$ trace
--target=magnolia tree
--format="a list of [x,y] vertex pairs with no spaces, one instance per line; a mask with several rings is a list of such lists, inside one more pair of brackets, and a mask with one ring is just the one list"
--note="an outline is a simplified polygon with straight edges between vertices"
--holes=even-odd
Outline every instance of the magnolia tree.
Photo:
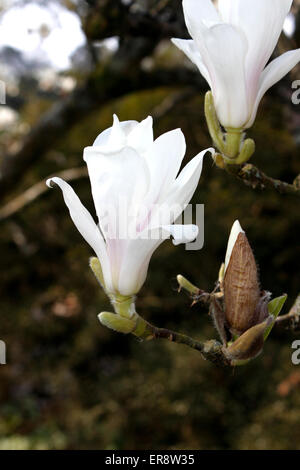
[[[279,316],[287,295],[272,299],[271,293],[261,290],[255,258],[244,231],[237,220],[233,224],[215,287],[212,292],[206,292],[195,286],[181,275],[177,276],[179,287],[188,291],[194,302],[202,302],[207,305],[219,336],[219,340],[198,341],[188,336],[152,325],[135,310],[135,298],[145,281],[151,256],[160,244],[172,235],[174,245],[190,242],[196,238],[199,229],[196,225],[175,223],[190,201],[199,182],[204,154],[209,153],[216,165],[241,177],[256,178],[264,184],[267,177],[259,172],[253,176],[253,166],[245,164],[255,152],[255,141],[246,137],[246,130],[253,125],[259,104],[265,92],[291,70],[300,61],[300,49],[289,51],[267,64],[277,43],[286,17],[292,5],[292,0],[219,0],[216,8],[210,0],[183,0],[183,8],[186,25],[192,39],[187,40],[177,39],[172,40],[196,65],[210,87],[205,97],[205,114],[209,131],[215,148],[203,150],[180,171],[186,148],[185,138],[180,129],[171,130],[154,140],[152,117],[141,122],[131,121],[120,122],[115,115],[112,127],[101,132],[92,145],[84,149],[84,159],[87,165],[98,222],[97,224],[68,183],[58,177],[52,177],[46,182],[50,187],[54,184],[59,185],[75,226],[97,255],[90,259],[90,267],[110,300],[114,311],[99,313],[99,320],[105,326],[120,333],[131,334],[143,339],[163,338],[192,347],[200,352],[204,358],[221,365],[231,366],[244,364],[261,353],[265,341],[275,323],[293,319],[298,322],[300,311],[298,298],[289,313]],[[280,182],[289,193],[297,190],[284,183]]]

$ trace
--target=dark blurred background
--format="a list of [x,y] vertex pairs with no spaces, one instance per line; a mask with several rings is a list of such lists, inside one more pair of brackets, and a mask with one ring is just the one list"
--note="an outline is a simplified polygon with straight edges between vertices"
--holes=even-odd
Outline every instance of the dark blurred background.
[[[87,266],[91,250],[74,227],[59,190],[48,191],[44,184],[46,177],[68,170],[66,176],[87,207],[95,214],[82,158],[83,148],[93,142],[98,133],[110,126],[114,112],[123,120],[153,116],[155,136],[180,126],[185,134],[188,148],[185,163],[199,151],[211,145],[203,114],[203,98],[207,85],[191,63],[169,42],[171,37],[187,37],[180,0],[142,0],[138,1],[86,0],[13,1],[2,0],[0,10],[0,79],[6,83],[6,104],[0,105],[0,209],[1,275],[0,338],[7,344],[7,365],[0,365],[0,449],[300,449],[300,368],[291,363],[291,342],[299,337],[299,332],[277,326],[266,344],[263,354],[246,366],[227,371],[203,361],[198,353],[182,346],[161,341],[140,343],[132,337],[117,334],[101,326],[96,314],[111,307]],[[201,340],[215,338],[216,334],[206,311],[197,305],[191,308],[188,296],[176,291],[176,275],[181,272],[202,288],[212,290],[220,264],[224,258],[229,230],[237,217],[246,231],[260,268],[261,285],[275,296],[288,292],[287,313],[299,291],[299,198],[281,195],[272,190],[256,191],[216,167],[207,155],[200,183],[192,202],[205,203],[205,247],[199,252],[187,251],[166,241],[153,256],[147,280],[139,296],[137,306],[141,315],[157,325],[188,333]],[[270,90],[262,102],[256,122],[248,134],[255,139],[258,148],[252,162],[269,175],[290,182],[300,173],[299,144],[299,106],[292,104],[292,82],[300,77],[299,68]],[[275,55],[300,46],[300,26],[299,1],[294,1],[294,9],[287,21]]]

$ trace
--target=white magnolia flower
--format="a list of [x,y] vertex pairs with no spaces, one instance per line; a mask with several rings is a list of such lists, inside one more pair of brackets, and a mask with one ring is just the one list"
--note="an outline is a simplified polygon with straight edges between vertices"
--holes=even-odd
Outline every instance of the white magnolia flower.
[[282,30],[284,21],[291,7],[292,0],[218,0],[218,10],[210,0],[183,0],[183,6],[186,25],[193,40],[173,39],[173,43],[185,53],[197,66],[211,88],[219,121],[226,128],[246,129],[252,126],[255,119],[259,103],[266,91],[290,71],[300,61],[300,49],[289,51],[267,64],[277,43]]
[[[152,118],[150,117],[139,123],[135,121],[120,122],[115,115],[113,126],[100,134],[96,139],[93,145],[84,149],[84,159],[87,163],[94,203],[99,223],[95,223],[92,216],[82,204],[70,185],[57,176],[48,180],[47,184],[51,187],[51,182],[56,183],[62,190],[65,202],[69,209],[72,220],[81,234],[94,250],[102,266],[105,287],[108,292],[124,295],[132,295],[138,292],[145,280],[151,255],[167,236],[172,235],[174,244],[192,241],[197,237],[198,227],[194,225],[174,225],[173,223],[183,211],[193,195],[201,174],[203,157],[206,150],[195,157],[179,172],[186,148],[184,136],[180,129],[168,132],[153,140]],[[119,237],[121,227],[130,221],[133,226],[133,236]]]

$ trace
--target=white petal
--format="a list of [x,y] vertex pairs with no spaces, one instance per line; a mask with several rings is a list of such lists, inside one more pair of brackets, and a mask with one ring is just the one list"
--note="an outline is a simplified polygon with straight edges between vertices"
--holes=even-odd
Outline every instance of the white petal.
[[208,26],[220,22],[220,18],[218,13],[211,1],[212,0],[183,0],[183,8],[185,20],[187,27],[192,38],[196,38],[199,32],[199,28],[204,24]]
[[111,129],[111,131],[109,135],[107,144],[108,146],[112,145],[116,145],[123,146],[126,144],[126,135],[120,124],[120,122],[116,114],[114,114],[113,117],[113,125]]
[[[107,155],[102,155],[95,151],[93,152],[89,150],[85,156],[87,162],[90,178],[93,198],[100,225],[106,241],[107,252],[110,262],[113,284],[117,287],[120,277],[120,272],[127,249],[127,243],[126,236],[129,224],[136,224],[136,215],[149,189],[150,179],[149,171],[144,158],[136,153],[132,148],[126,147],[118,153]],[[122,234],[124,230],[125,235],[120,238],[120,231]]]
[[232,12],[234,8],[237,4],[238,2],[235,0],[218,0],[217,7],[218,10],[220,15],[223,22],[227,23],[231,23],[232,21]]
[[160,239],[137,239],[135,240],[128,240],[122,261],[118,284],[118,290],[123,295],[131,295],[137,293],[140,289],[145,281],[150,260],[153,253],[157,247],[164,241]]
[[248,103],[245,72],[245,58],[247,51],[247,41],[243,34],[235,28],[226,24],[220,24],[208,29],[203,38],[211,65],[206,64],[209,70],[212,84],[212,89],[216,110],[221,123],[224,127],[241,128],[248,121],[250,113]]
[[88,210],[84,207],[80,200],[71,186],[62,179],[57,177],[53,177],[48,179],[46,183],[50,188],[52,187],[51,183],[57,184],[61,189],[63,194],[64,200],[69,210],[72,219],[77,228],[81,234],[94,250],[98,249],[99,242],[102,246],[104,242],[102,235]]
[[162,242],[171,235],[174,237],[173,244],[177,245],[180,243],[187,243],[195,239],[198,234],[198,227],[194,225],[170,225],[156,228],[147,232],[148,237],[145,239],[128,240],[122,261],[118,283],[118,290],[123,295],[131,295],[137,293],[140,289],[145,281],[150,260],[153,253]]
[[169,206],[170,210],[174,207],[179,209],[172,211],[173,215],[173,220],[164,223],[171,223],[175,221],[184,210],[186,206],[190,201],[195,191],[199,181],[201,174],[203,162],[204,155],[209,151],[213,156],[215,152],[213,148],[210,148],[205,150],[200,153],[195,157],[185,166],[176,179],[174,183],[171,191],[169,195],[165,200],[165,204]]
[[106,286],[110,290],[112,290],[112,285],[108,259],[107,257],[106,248],[101,232],[88,211],[84,206],[70,185],[60,178],[56,177],[53,177],[47,180],[46,184],[50,187],[52,182],[58,185],[62,191],[65,202],[69,210],[72,219],[79,232],[95,252],[101,264],[102,269]]
[[96,147],[89,147],[84,150],[84,159],[87,163],[93,197],[96,210],[102,230],[107,233],[102,224],[103,213],[107,210],[108,236],[110,236],[110,232],[109,228],[118,224],[120,211],[127,210],[132,214],[137,206],[142,203],[149,189],[150,181],[150,174],[144,158],[136,153],[136,151],[129,147],[125,147],[119,152],[113,153],[108,155],[100,153]]
[[133,120],[120,122],[115,114],[113,126],[107,129],[98,135],[93,144],[94,148],[95,147],[101,148],[102,153],[109,153],[117,151],[127,144],[126,143],[127,136],[139,123]]
[[194,40],[185,40],[174,38],[170,39],[173,43],[175,45],[187,55],[187,56],[198,68],[203,77],[204,77],[211,87],[211,83],[208,70],[204,63],[202,59],[199,51],[195,44]]
[[178,43],[178,40],[175,40],[175,44],[184,51],[199,68],[204,77],[212,89],[212,84],[215,74],[214,70],[215,66],[214,62],[211,58],[211,54],[207,49],[205,41],[205,37],[209,31],[209,27],[220,22],[219,16],[214,6],[210,0],[199,1],[197,0],[184,0],[183,5],[185,20],[188,29],[191,36],[194,41],[194,45],[192,49],[190,43]]
[[300,49],[290,51],[283,54],[279,57],[272,61],[265,69],[261,75],[258,93],[253,109],[251,117],[246,127],[248,128],[252,126],[255,119],[258,107],[260,102],[266,91],[285,76],[300,60]]
[[255,98],[258,81],[261,73],[268,61],[277,43],[282,30],[284,21],[291,7],[292,0],[219,0],[219,10],[224,21],[230,23],[243,30],[247,38],[249,49],[246,60],[246,75],[248,86],[249,99],[251,103]]
[[226,254],[225,259],[225,273],[229,263],[232,251],[236,242],[237,238],[240,233],[245,233],[242,229],[238,220],[236,220],[233,225],[230,234],[228,242]]
[[184,225],[174,224],[176,225],[166,225],[162,226],[163,232],[173,237],[173,243],[174,245],[178,245],[182,243],[188,243],[194,240],[198,235],[199,229],[197,225],[190,224]]
[[[124,248],[118,283],[119,290],[123,295],[127,295],[138,292],[145,280],[149,263],[151,256],[157,247],[163,242],[164,237],[161,231],[163,225],[165,235],[170,232],[174,237],[173,243],[188,242],[196,238],[198,231],[198,226],[189,225],[182,229],[175,225],[167,226],[173,223],[185,208],[186,204],[190,201],[198,183],[202,168],[203,155],[208,151],[206,149],[197,156],[186,165],[174,182],[172,189],[169,195],[162,203],[171,209],[175,204],[178,210],[171,213],[172,217],[167,215],[164,219],[160,219],[158,214],[158,224],[154,214],[149,223],[141,234],[139,239],[127,241],[126,247]],[[215,149],[207,149],[213,154]]]
[[127,145],[133,148],[139,153],[145,153],[149,147],[153,144],[153,120],[151,116],[148,116],[146,119],[136,125],[127,136]]
[[180,129],[176,129],[165,133],[156,139],[146,156],[147,164],[150,170],[151,178],[151,199],[150,203],[159,203],[170,190],[171,186],[174,182],[179,170],[186,151],[186,145],[184,135]]
[[283,25],[283,31],[285,35],[289,38],[292,38],[295,32],[297,26],[296,25],[296,19],[295,15],[291,12],[290,11],[286,18]]

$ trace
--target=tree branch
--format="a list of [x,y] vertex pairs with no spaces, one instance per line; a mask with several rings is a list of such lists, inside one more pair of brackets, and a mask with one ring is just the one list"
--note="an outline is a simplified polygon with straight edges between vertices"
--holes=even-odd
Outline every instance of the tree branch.
[[175,332],[171,330],[156,327],[152,326],[153,335],[153,339],[166,339],[172,342],[185,345],[200,352],[203,358],[217,365],[222,366],[230,366],[230,363],[223,353],[222,350],[222,344],[216,340],[212,340],[206,341],[202,343],[186,335]]
[[[0,173],[0,197],[4,197],[11,190],[16,187],[16,183],[23,177],[25,172],[47,151],[74,125],[89,113],[110,101],[124,95],[137,91],[156,88],[160,86],[188,85],[204,91],[206,84],[199,74],[181,67],[167,70],[157,69],[150,73],[141,70],[139,66],[132,66],[132,61],[123,59],[123,64],[116,57],[110,65],[95,72],[83,86],[75,90],[71,95],[61,102],[56,104],[47,112],[43,115],[38,123],[25,139],[20,149],[13,155],[9,154],[3,156]],[[123,74],[123,68],[126,68],[127,72]]]
[[164,328],[159,328],[147,322],[143,319],[141,319],[145,326],[145,328],[142,335],[138,334],[138,338],[148,340],[161,339],[165,339],[172,342],[185,345],[200,352],[203,359],[207,360],[219,366],[228,367],[232,365],[223,352],[223,345],[216,340],[210,340],[203,342],[198,341],[186,335]]
[[[0,222],[10,217],[49,190],[45,183],[47,178],[35,184],[20,195],[10,201],[0,209]],[[56,176],[60,177],[66,181],[72,181],[84,177],[88,176],[86,166],[81,168],[74,168],[62,171],[56,174]]]
[[137,2],[132,2],[132,5],[127,5],[121,1],[112,3],[111,0],[99,0],[95,2],[87,2],[91,4],[90,11],[85,21],[85,32],[89,40],[102,40],[109,37],[118,36],[122,38],[127,36],[166,39],[174,37],[187,38],[189,37],[185,24],[182,12],[182,4],[181,0],[165,0],[157,3],[151,8],[139,5],[137,9]]
[[295,326],[299,326],[300,320],[300,294],[299,294],[296,299],[291,309],[288,314],[277,317],[276,322],[277,323],[285,323],[290,321],[294,321]]
[[6,194],[23,176],[25,171],[48,150],[53,148],[53,144],[64,135],[66,131],[79,121],[87,114],[110,100],[121,96],[142,87],[140,80],[140,69],[139,64],[143,57],[152,51],[155,46],[155,41],[141,41],[134,46],[126,43],[115,55],[109,64],[104,67],[99,65],[83,85],[74,90],[67,98],[57,103],[47,112],[41,118],[34,128],[25,139],[20,149],[14,154],[3,155],[0,174],[0,197]]
[[300,197],[300,175],[296,178],[292,184],[287,183],[277,179],[272,178],[268,176],[252,164],[247,163],[240,166],[230,165],[226,165],[224,169],[230,174],[234,175],[245,184],[255,189],[265,190],[267,188],[273,189],[282,194],[290,194],[295,195]]

